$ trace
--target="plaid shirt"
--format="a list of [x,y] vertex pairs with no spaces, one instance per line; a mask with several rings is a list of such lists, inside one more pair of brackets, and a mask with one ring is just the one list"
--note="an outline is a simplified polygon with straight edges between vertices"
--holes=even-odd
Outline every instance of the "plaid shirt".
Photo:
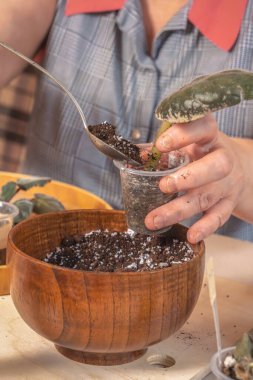
[[36,84],[36,74],[32,68],[27,68],[23,73],[16,78],[7,86],[0,91],[0,170],[16,172],[25,155],[27,130],[28,124],[34,101],[34,95]]
[[[199,32],[188,20],[187,16],[189,5],[186,6],[171,19],[156,38],[153,45],[151,56],[146,54],[146,43],[140,3],[136,0],[128,0],[120,11],[94,14],[82,14],[67,18],[64,13],[65,2],[60,0],[54,22],[49,35],[44,66],[56,77],[71,90],[81,106],[89,124],[96,124],[105,120],[117,126],[117,132],[126,138],[139,143],[152,141],[159,124],[154,115],[154,110],[159,101],[166,95],[174,91],[197,76],[232,68],[253,69],[253,0],[249,0],[237,42],[231,51],[226,52],[216,47]],[[97,151],[84,133],[80,117],[68,98],[51,82],[42,76],[39,83],[30,131],[27,156],[23,171],[39,175],[45,175],[83,187],[103,198],[116,208],[122,208],[119,173],[111,161]],[[216,113],[218,124],[221,130],[231,136],[253,137],[253,102],[249,101]],[[239,238],[253,240],[253,226],[232,217],[219,232]]]

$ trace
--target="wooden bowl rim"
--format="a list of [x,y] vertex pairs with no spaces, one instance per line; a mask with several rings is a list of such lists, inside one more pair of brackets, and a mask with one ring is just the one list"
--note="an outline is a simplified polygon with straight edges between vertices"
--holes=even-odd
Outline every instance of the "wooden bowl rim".
[[[203,240],[198,243],[194,245],[189,243],[192,246],[198,246],[199,250],[197,255],[193,257],[190,261],[182,263],[165,268],[147,271],[131,272],[116,272],[88,271],[71,268],[62,267],[60,266],[44,262],[39,259],[33,257],[20,250],[14,243],[12,239],[17,230],[22,229],[22,226],[29,223],[29,219],[20,222],[17,226],[13,227],[8,236],[8,243],[16,253],[20,255],[26,259],[38,265],[42,265],[42,269],[45,266],[52,269],[57,270],[69,271],[74,272],[83,273],[90,276],[120,276],[124,275],[137,276],[142,276],[152,274],[160,274],[161,272],[172,271],[179,267],[186,266],[205,255],[205,244]],[[79,213],[81,212],[85,214],[86,212],[90,213],[115,214],[120,214],[125,215],[125,211],[119,210],[95,209],[77,209],[73,210],[66,210],[37,215],[32,219],[39,218],[43,219],[53,214],[55,215],[62,214]],[[179,226],[186,229],[188,228],[180,224],[176,224],[175,226]],[[7,265],[8,268],[8,262]]]

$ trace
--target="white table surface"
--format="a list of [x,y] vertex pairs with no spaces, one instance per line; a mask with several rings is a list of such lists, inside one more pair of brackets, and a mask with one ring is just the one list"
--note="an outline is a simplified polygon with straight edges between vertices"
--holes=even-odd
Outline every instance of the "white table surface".
[[[141,358],[133,362],[124,365],[111,367],[86,365],[72,361],[64,357],[56,351],[53,344],[41,337],[27,326],[19,316],[14,307],[10,296],[0,296],[0,380],[23,380],[115,380],[198,380],[202,379],[213,380],[214,378],[209,372],[209,361],[216,348],[213,320],[210,306],[206,281],[204,282],[198,303],[189,319],[183,327],[170,338],[149,348],[147,353]],[[206,258],[213,256],[217,278],[217,292],[221,322],[222,342],[224,346],[233,345],[243,332],[249,330],[253,324],[253,308],[248,304],[252,305],[253,293],[253,244],[229,238],[214,235],[206,240]],[[176,364],[169,368],[154,367],[147,363],[147,358],[154,354],[169,355],[176,359]]]

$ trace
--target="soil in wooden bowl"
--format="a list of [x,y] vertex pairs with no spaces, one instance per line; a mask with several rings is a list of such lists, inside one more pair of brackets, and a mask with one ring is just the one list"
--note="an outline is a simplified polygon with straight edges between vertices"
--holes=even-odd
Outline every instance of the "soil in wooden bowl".
[[194,255],[193,250],[189,243],[172,238],[168,236],[154,236],[135,234],[128,232],[117,232],[97,230],[81,235],[70,236],[66,237],[62,240],[61,244],[49,253],[42,260],[48,263],[74,269],[89,271],[116,272],[132,272],[151,271],[168,267],[186,262],[192,259]]
[[95,136],[128,157],[142,164],[142,159],[140,153],[140,148],[136,145],[125,139],[121,136],[116,134],[116,127],[106,122],[96,125],[91,125],[88,127],[90,132]]

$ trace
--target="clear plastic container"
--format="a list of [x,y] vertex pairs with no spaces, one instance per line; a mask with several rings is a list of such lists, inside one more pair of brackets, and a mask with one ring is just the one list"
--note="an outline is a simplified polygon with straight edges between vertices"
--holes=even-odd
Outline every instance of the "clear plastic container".
[[[114,161],[115,165],[120,169],[122,193],[127,220],[128,228],[137,233],[145,234],[160,233],[168,230],[172,227],[168,227],[158,231],[151,231],[146,228],[144,221],[147,214],[152,210],[174,199],[178,194],[173,193],[169,194],[161,192],[159,185],[161,178],[169,175],[189,163],[189,158],[181,151],[174,151],[167,154],[163,154],[163,164],[166,162],[168,169],[157,171],[149,171],[141,170],[128,166],[126,162],[118,161]],[[141,149],[145,149],[143,144]]]
[[[211,359],[210,364],[210,368],[213,373],[217,378],[219,380],[233,380],[232,377],[229,377],[224,374],[219,367],[218,352],[216,352]],[[235,346],[231,347],[229,347],[221,350],[221,357],[222,361],[224,360],[227,355],[231,353],[235,350]]]
[[18,208],[14,205],[8,202],[0,201],[0,265],[4,265],[6,262],[6,252],[7,240],[8,234],[11,229],[13,225],[13,220],[15,217],[19,212]]

